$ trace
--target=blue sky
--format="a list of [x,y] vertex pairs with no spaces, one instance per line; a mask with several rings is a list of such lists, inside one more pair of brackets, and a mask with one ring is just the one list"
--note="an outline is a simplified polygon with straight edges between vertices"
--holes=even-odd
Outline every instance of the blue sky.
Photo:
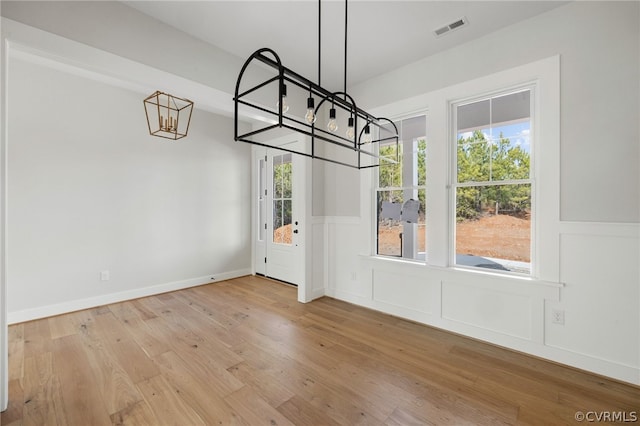
[[[530,141],[530,121],[515,123],[501,126],[496,126],[492,128],[485,128],[481,130],[485,135],[485,139],[489,139],[492,134],[494,139],[497,139],[502,132],[503,137],[509,139],[512,146],[518,146],[526,152],[530,152],[531,148]],[[468,137],[473,134],[470,132],[458,133],[458,139]]]

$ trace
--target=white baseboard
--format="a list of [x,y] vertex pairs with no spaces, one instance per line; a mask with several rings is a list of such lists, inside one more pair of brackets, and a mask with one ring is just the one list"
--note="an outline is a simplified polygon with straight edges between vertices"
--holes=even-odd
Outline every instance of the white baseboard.
[[[252,274],[250,268],[237,270],[214,274],[178,281],[149,286],[135,289],[102,295],[83,299],[73,300],[66,302],[7,313],[8,324],[12,324],[29,321],[95,307],[163,293],[197,286],[213,282],[221,281]],[[214,280],[210,279],[215,276]]]
[[378,310],[374,306],[371,299],[367,297],[353,293],[337,289],[333,287],[325,288],[324,295],[332,298],[340,300],[357,305],[371,309]]
[[608,377],[638,386],[640,385],[640,369],[635,366],[626,365],[595,357],[570,351],[563,349],[542,344],[529,340],[510,337],[481,328],[447,321],[439,321],[435,318],[429,318],[425,315],[411,315],[411,312],[399,310],[387,304],[381,304],[361,295],[343,291],[334,288],[330,288],[325,291],[326,296],[395,316],[424,324],[428,326],[486,342],[537,357]]

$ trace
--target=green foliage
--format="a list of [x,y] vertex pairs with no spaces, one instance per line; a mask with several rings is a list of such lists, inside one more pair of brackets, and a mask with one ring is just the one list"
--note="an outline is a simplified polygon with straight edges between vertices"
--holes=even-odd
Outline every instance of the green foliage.
[[[501,134],[498,140],[494,142],[487,140],[482,132],[476,130],[471,137],[459,139],[457,149],[457,174],[459,183],[472,182],[485,183],[493,183],[506,180],[529,179],[530,163],[530,154],[518,146],[513,146],[510,141]],[[475,219],[487,212],[497,208],[499,212],[516,215],[520,215],[529,211],[531,207],[531,189],[529,184],[506,184],[502,185],[483,185],[457,188],[457,220]]]
[[292,204],[291,200],[292,194],[292,163],[289,161],[274,164],[273,177],[273,194],[274,203],[273,207],[274,211],[273,218],[274,221],[273,228],[277,229],[292,222]]
[[[476,219],[488,212],[496,212],[518,216],[528,213],[531,207],[531,189],[530,184],[519,183],[495,184],[502,181],[515,181],[529,178],[530,164],[530,154],[519,146],[511,144],[510,140],[501,134],[497,141],[490,142],[481,131],[477,131],[467,138],[459,138],[457,145],[457,169],[458,183],[478,183],[478,185],[457,188],[457,220]],[[426,185],[426,140],[419,139],[416,148],[417,174],[415,182],[403,182],[402,177],[403,169],[402,165],[403,143],[398,146],[400,162],[396,163],[383,162],[379,169],[379,188],[403,188]],[[399,202],[405,201],[401,191],[381,191],[378,199],[379,207],[382,201]],[[396,159],[396,145],[380,146],[380,156]],[[417,190],[418,198],[421,204],[421,212],[425,212],[425,190]]]
[[379,170],[379,187],[385,188],[392,187],[402,187],[402,165],[403,145],[401,142],[398,146],[397,156],[400,161],[396,163],[396,144],[388,145],[380,147],[379,155],[384,158],[394,161],[395,162],[382,161]]
[[[398,156],[399,161],[396,163],[383,161],[379,169],[379,187],[384,188],[392,187],[415,186],[424,186],[426,183],[426,139],[421,139],[417,141],[417,153],[416,151],[418,169],[417,182],[409,182],[403,183],[402,178],[403,169],[402,164],[404,149],[404,144],[401,142],[398,146]],[[380,146],[379,156],[396,161],[396,145]]]
[[[418,176],[418,185],[422,186],[426,185],[426,139],[419,139],[417,145],[417,154]],[[426,191],[421,189],[418,193],[418,198],[420,202],[421,212],[423,213],[426,206]]]
[[[480,130],[473,133],[467,133],[456,142],[457,170],[452,170],[456,177],[456,220],[461,221],[478,219],[486,215],[505,214],[527,219],[531,209],[530,154],[518,144],[512,142],[501,133],[496,140],[489,140]],[[399,162],[381,162],[378,172],[377,210],[378,214],[378,253],[388,255],[400,255],[399,241],[403,233],[413,232],[413,236],[422,238],[418,252],[426,251],[425,230],[426,225],[427,143],[424,138],[394,145],[379,146],[379,156],[395,160],[399,156]],[[408,225],[392,214],[382,214],[384,202],[403,203],[411,199],[419,199],[420,207],[417,226]],[[503,126],[509,131],[523,129],[522,122],[517,127]],[[513,232],[503,227],[498,232]]]
[[291,198],[292,184],[292,164],[289,160],[289,162],[283,162],[278,164],[274,164],[273,176],[274,190],[274,198]]
[[[404,145],[402,142],[398,145],[398,156],[399,160],[397,163],[387,162],[382,162],[379,168],[379,188],[388,188],[393,187],[397,188],[417,186],[422,186],[426,185],[426,139],[421,139],[417,141],[417,182],[403,182],[402,176],[403,170],[402,159],[403,161]],[[379,207],[382,201],[396,202],[403,203],[413,196],[405,197],[402,191],[381,191],[378,201]],[[396,161],[396,145],[381,146],[379,152],[381,156]],[[425,190],[421,189],[417,191],[417,196],[420,203],[420,213],[424,213],[425,207]]]

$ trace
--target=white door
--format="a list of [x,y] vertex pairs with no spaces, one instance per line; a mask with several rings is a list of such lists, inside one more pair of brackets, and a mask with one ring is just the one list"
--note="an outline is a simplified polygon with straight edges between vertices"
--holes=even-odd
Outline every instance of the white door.
[[257,147],[254,151],[254,179],[255,184],[254,223],[257,229],[255,235],[254,266],[255,272],[265,276],[299,286],[299,293],[304,293],[305,275],[305,226],[307,209],[305,203],[309,196],[305,191],[306,177],[305,173],[306,159],[298,155],[276,149]]

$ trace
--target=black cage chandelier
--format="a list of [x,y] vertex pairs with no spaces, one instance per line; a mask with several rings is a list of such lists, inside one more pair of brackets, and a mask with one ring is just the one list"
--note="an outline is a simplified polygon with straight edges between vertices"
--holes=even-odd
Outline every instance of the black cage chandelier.
[[[263,48],[256,51],[246,60],[237,78],[234,100],[234,136],[235,140],[294,153],[358,169],[377,167],[382,162],[398,162],[398,129],[391,120],[381,117],[376,117],[361,109],[346,91],[347,71],[347,18],[348,6],[345,0],[344,91],[332,92],[320,86],[321,66],[321,0],[318,4],[318,84],[284,66],[276,52],[268,48]],[[261,121],[250,132],[239,133],[239,117],[240,107]],[[395,145],[393,158],[381,156],[375,147],[381,143]],[[299,139],[292,137],[296,132],[311,137]],[[243,84],[251,87],[243,90]],[[319,124],[323,119],[326,125]],[[250,69],[255,72],[250,75]]]

